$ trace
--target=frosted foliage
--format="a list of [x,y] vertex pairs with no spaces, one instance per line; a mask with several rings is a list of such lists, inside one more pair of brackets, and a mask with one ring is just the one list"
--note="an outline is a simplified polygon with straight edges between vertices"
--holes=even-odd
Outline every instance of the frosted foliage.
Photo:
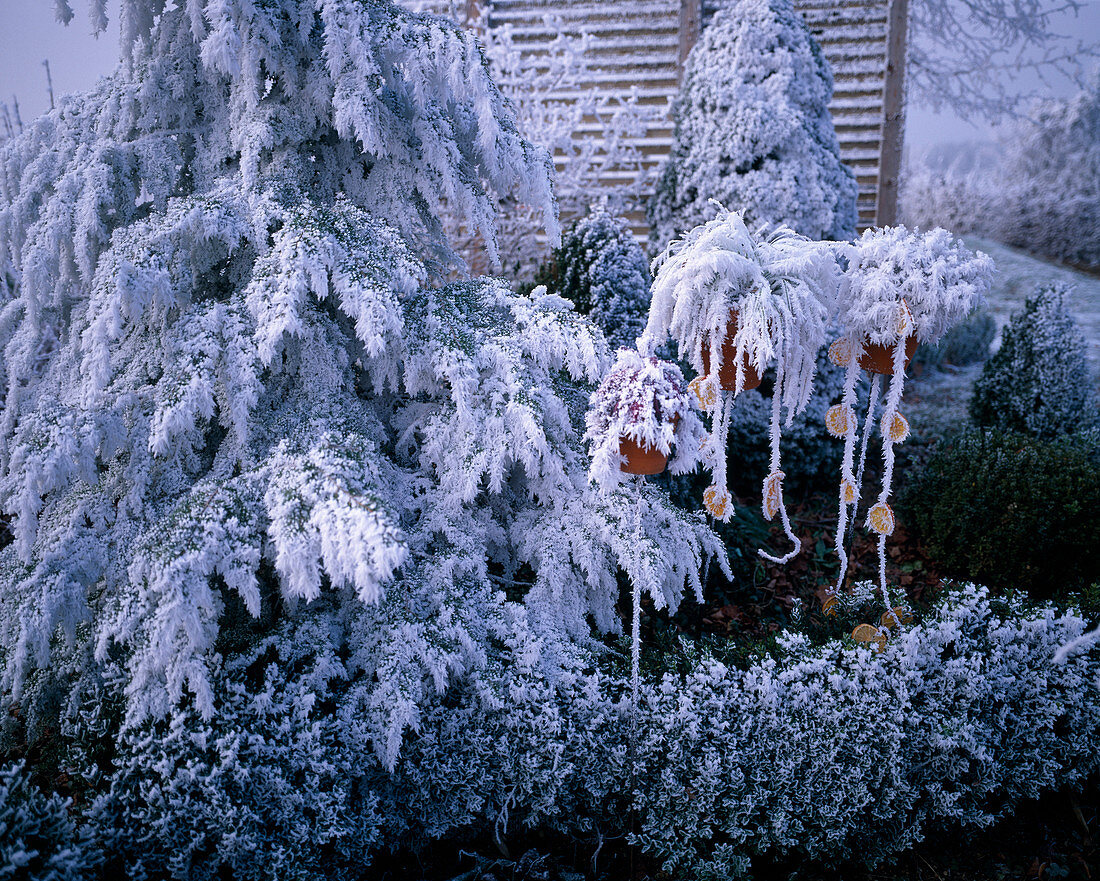
[[[773,361],[782,365],[784,376],[779,395],[790,417],[803,409],[811,393],[817,353],[824,341],[826,321],[833,308],[840,277],[836,259],[828,243],[814,242],[781,228],[766,236],[766,230],[751,233],[741,212],[719,210],[718,216],[674,241],[654,263],[656,273],[648,322],[639,344],[643,351],[653,351],[669,337],[678,344],[680,354],[700,376],[704,374],[703,351],[714,341],[725,339],[730,310],[738,311],[738,330],[732,340],[739,358],[745,357],[760,373]],[[718,373],[722,363],[722,350],[715,344],[711,373]]]
[[648,209],[653,238],[660,246],[715,215],[710,198],[743,212],[750,227],[763,222],[786,225],[809,238],[843,240],[855,236],[857,187],[853,173],[840,163],[838,144],[828,106],[833,90],[832,75],[823,54],[789,0],[739,0],[718,11],[690,53],[674,111],[675,132],[672,150]]
[[454,261],[436,216],[439,206],[457,207],[490,245],[496,196],[527,199],[554,226],[547,153],[522,139],[471,35],[440,19],[417,16],[383,1],[127,3],[123,4],[124,61],[116,74],[37,121],[0,152],[0,368],[4,397],[0,426],[0,500],[16,540],[0,552],[0,667],[6,704],[25,700],[31,671],[55,664],[60,650],[88,658],[84,678],[117,664],[127,731],[150,719],[215,718],[240,640],[227,634],[226,620],[243,615],[246,648],[278,620],[342,632],[350,708],[344,722],[389,767],[424,705],[457,680],[477,676],[507,615],[530,614],[532,651],[547,676],[562,676],[600,630],[618,629],[616,572],[650,573],[653,596],[673,607],[719,542],[700,518],[675,511],[662,493],[647,488],[641,541],[630,541],[623,497],[601,497],[588,480],[583,434],[586,399],[611,360],[603,334],[558,296],[521,297],[488,279],[441,284]]
[[[194,878],[214,877],[221,859],[241,878],[264,878],[268,866],[287,878],[339,877],[349,861],[364,865],[398,841],[425,850],[475,829],[491,829],[506,847],[527,840],[532,831],[564,832],[590,843],[629,833],[641,853],[677,879],[747,876],[757,856],[880,865],[946,825],[982,829],[1044,791],[1082,784],[1100,768],[1095,742],[1100,733],[1100,655],[1059,651],[1086,631],[1080,616],[999,603],[995,612],[985,591],[969,586],[880,652],[842,640],[817,648],[796,633],[778,635],[779,654],[737,670],[704,655],[679,672],[645,678],[633,729],[620,677],[597,670],[554,685],[530,653],[530,621],[514,606],[499,628],[500,654],[490,658],[483,676],[426,706],[419,729],[392,775],[364,759],[361,731],[340,721],[351,703],[347,685],[355,667],[340,652],[341,630],[285,625],[240,660],[241,667],[267,659],[255,699],[231,683],[214,719],[137,731],[122,743],[110,792],[95,805],[111,851],[126,855],[131,876],[159,874],[166,865],[186,866]],[[322,701],[335,702],[340,712],[324,712]]]
[[[443,13],[478,30],[493,77],[514,108],[519,129],[528,140],[547,149],[554,158],[555,191],[563,216],[583,217],[595,192],[603,192],[615,211],[640,210],[653,187],[654,167],[645,154],[643,139],[650,130],[667,126],[667,105],[648,101],[637,88],[608,90],[598,85],[610,75],[600,64],[601,54],[618,51],[616,36],[603,36],[576,29],[576,23],[546,5],[537,25],[554,36],[533,42],[526,26],[516,27],[507,20],[490,22],[490,3],[475,4],[477,15],[469,21],[470,5],[456,0],[402,0],[408,8]],[[503,268],[511,275],[522,275],[534,269],[557,244],[554,236],[542,236],[542,219],[528,206],[506,199],[497,218]],[[451,225],[466,226],[461,214],[452,212]],[[609,189],[605,184],[609,176],[615,177],[615,186]]]
[[585,439],[591,443],[592,466],[589,473],[602,488],[613,487],[622,480],[620,445],[624,438],[667,455],[675,454],[668,465],[673,474],[679,474],[693,470],[698,461],[698,452],[704,437],[703,427],[688,398],[686,386],[679,368],[670,362],[640,356],[635,349],[619,349],[614,367],[593,394],[586,420],[587,428]]
[[612,214],[603,206],[596,206],[565,235],[561,248],[554,252],[555,286],[558,292],[571,300],[602,329],[612,347],[633,346],[644,327],[649,306],[651,280],[647,260],[624,218]]
[[903,195],[904,210],[912,222],[945,226],[959,233],[975,232],[1043,256],[1093,267],[1100,266],[1100,71],[1084,90],[1071,98],[1045,101],[1034,106],[1027,118],[1014,122],[1001,137],[996,166],[968,172],[919,166],[909,175]]
[[1054,285],[1037,289],[1004,330],[1000,347],[987,363],[976,383],[970,405],[970,415],[978,425],[1024,432],[1040,438],[1051,438],[1095,427],[1098,421],[1097,402],[1091,378],[1084,335],[1065,304],[1065,288]]
[[981,303],[993,272],[993,261],[981,251],[972,253],[941,228],[922,233],[899,226],[867,230],[851,249],[840,296],[840,320],[854,338],[890,346],[912,334],[922,343],[935,344],[957,323]]
[[45,794],[31,781],[22,763],[0,768],[0,878],[23,879],[27,881],[80,881],[91,876],[98,864],[99,858],[86,830],[79,830],[70,814],[72,799],[64,799],[56,793]]

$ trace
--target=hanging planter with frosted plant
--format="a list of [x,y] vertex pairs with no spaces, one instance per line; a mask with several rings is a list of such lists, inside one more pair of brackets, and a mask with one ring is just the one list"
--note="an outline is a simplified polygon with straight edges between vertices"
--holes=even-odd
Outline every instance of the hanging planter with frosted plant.
[[[642,495],[640,483],[646,475],[660,474],[667,467],[676,474],[692,471],[698,463],[700,450],[706,437],[703,425],[693,407],[680,369],[673,363],[653,357],[645,357],[633,349],[623,348],[618,351],[615,364],[592,395],[586,417],[585,440],[589,442],[591,458],[590,476],[604,493],[611,492],[628,478],[633,478],[635,494],[634,517],[635,547],[641,542]],[[637,705],[640,650],[639,626],[640,622],[641,582],[632,577],[632,688],[633,706]]]
[[[831,344],[828,357],[846,370],[843,398],[826,413],[826,425],[831,434],[844,440],[839,497],[836,545],[841,570],[826,602],[826,611],[831,611],[846,574],[848,561],[844,547],[845,533],[858,508],[869,436],[875,425],[883,375],[889,377],[884,407],[878,425],[882,440],[884,471],[880,493],[867,513],[867,526],[879,536],[879,585],[889,618],[877,632],[899,623],[901,616],[890,601],[885,579],[885,541],[895,528],[895,515],[889,503],[894,465],[894,446],[909,437],[909,424],[900,411],[906,367],[918,344],[935,345],[949,329],[980,303],[990,283],[993,261],[982,252],[972,253],[942,228],[923,233],[898,227],[868,230],[842,253],[848,258],[837,303],[839,319],[846,334]],[[856,385],[861,368],[872,375],[857,464]],[[866,637],[868,624],[856,629]]]
[[603,489],[611,489],[629,475],[649,475],[662,473],[671,458],[672,473],[683,473],[694,468],[698,461],[698,452],[705,439],[704,428],[691,403],[681,371],[675,364],[653,357],[644,357],[633,349],[623,348],[618,351],[615,363],[592,396],[587,414],[585,440],[589,442],[592,459],[590,475]]
[[761,551],[763,557],[778,563],[790,561],[800,548],[800,541],[793,535],[783,500],[780,449],[781,406],[787,409],[787,425],[805,406],[812,391],[816,354],[824,340],[826,322],[835,298],[840,276],[832,243],[814,242],[785,228],[754,234],[746,227],[742,213],[720,209],[717,217],[670,244],[654,263],[655,277],[648,323],[638,345],[645,352],[653,352],[670,337],[678,344],[679,354],[700,375],[690,386],[712,423],[702,458],[714,477],[703,498],[709,513],[726,522],[734,512],[726,476],[726,445],[733,397],[756,382],[767,366],[774,364],[776,375],[770,430],[771,466],[763,487],[763,515],[771,521],[778,513],[794,549],[780,558]]

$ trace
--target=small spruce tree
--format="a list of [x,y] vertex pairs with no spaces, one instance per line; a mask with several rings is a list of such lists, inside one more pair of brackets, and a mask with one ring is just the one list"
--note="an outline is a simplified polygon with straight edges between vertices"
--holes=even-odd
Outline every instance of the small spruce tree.
[[785,224],[809,238],[843,240],[855,237],[857,187],[853,173],[840,162],[839,147],[828,108],[833,89],[832,74],[819,46],[789,0],[734,0],[719,10],[690,53],[673,113],[675,128],[673,147],[647,211],[654,241],[660,247],[713,216],[712,198],[731,210],[743,211],[750,228],[760,223]]
[[605,207],[597,206],[567,231],[560,247],[554,251],[550,271],[544,273],[550,290],[572,301],[581,313],[589,316],[603,331],[612,347],[632,346],[645,327],[650,299],[651,277],[647,260],[624,218],[611,214]]
[[1083,334],[1065,304],[1066,289],[1059,284],[1041,287],[1026,301],[1022,310],[1014,314],[1004,330],[1000,348],[989,360],[976,383],[970,405],[970,417],[980,426],[1016,431],[1047,439],[1094,427],[1097,423],[1097,409]]

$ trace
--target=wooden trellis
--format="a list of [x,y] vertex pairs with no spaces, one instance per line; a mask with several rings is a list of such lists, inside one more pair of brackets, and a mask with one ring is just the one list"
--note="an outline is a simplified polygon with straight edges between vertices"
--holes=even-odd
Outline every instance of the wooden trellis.
[[[668,156],[672,143],[672,123],[668,111],[676,94],[686,58],[701,31],[724,0],[420,0],[419,7],[494,29],[508,25],[517,44],[536,57],[560,32],[590,35],[596,39],[591,81],[578,84],[576,91],[598,89],[609,95],[628,95],[633,88],[640,101],[665,108],[659,122],[649,127],[636,143],[654,168]],[[904,69],[908,0],[793,0],[832,66],[836,88],[830,106],[843,160],[856,174],[859,188],[858,205],[860,228],[896,222],[898,181],[904,129]],[[622,181],[612,169],[599,183],[609,191]],[[575,133],[577,137],[601,137],[596,124]],[[547,96],[553,99],[569,99],[569,93]],[[633,217],[642,232],[641,214]],[[548,23],[552,16],[559,26]]]

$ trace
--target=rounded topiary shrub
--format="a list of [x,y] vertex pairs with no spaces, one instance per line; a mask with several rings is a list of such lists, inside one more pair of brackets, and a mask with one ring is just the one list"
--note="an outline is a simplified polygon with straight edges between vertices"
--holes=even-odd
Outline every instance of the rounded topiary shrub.
[[1049,438],[1096,426],[1097,414],[1083,334],[1065,304],[1066,289],[1059,285],[1046,285],[1025,301],[1024,309],[1015,314],[1004,331],[1001,347],[990,359],[976,383],[970,406],[970,417],[980,426],[1018,431],[1042,438]]
[[1020,589],[1041,598],[1059,596],[1100,581],[1100,559],[1095,552],[1100,543],[1100,434],[1092,432],[1046,441],[1015,432],[971,430],[944,441],[911,483],[903,504],[937,561],[950,573],[1001,589]]
[[603,331],[612,347],[632,347],[645,326],[650,299],[651,276],[646,256],[634,237],[626,220],[609,212],[605,207],[596,206],[564,234],[561,246],[554,251],[552,261],[540,274],[538,281],[546,284],[550,291],[572,301],[579,312],[589,316]]
[[714,216],[713,198],[730,210],[742,211],[750,228],[762,223],[784,224],[813,239],[845,240],[855,237],[857,185],[853,173],[841,163],[838,143],[828,107],[833,91],[833,76],[823,53],[790,0],[733,0],[718,11],[691,51],[673,110],[675,141],[647,210],[653,239],[659,247]]

